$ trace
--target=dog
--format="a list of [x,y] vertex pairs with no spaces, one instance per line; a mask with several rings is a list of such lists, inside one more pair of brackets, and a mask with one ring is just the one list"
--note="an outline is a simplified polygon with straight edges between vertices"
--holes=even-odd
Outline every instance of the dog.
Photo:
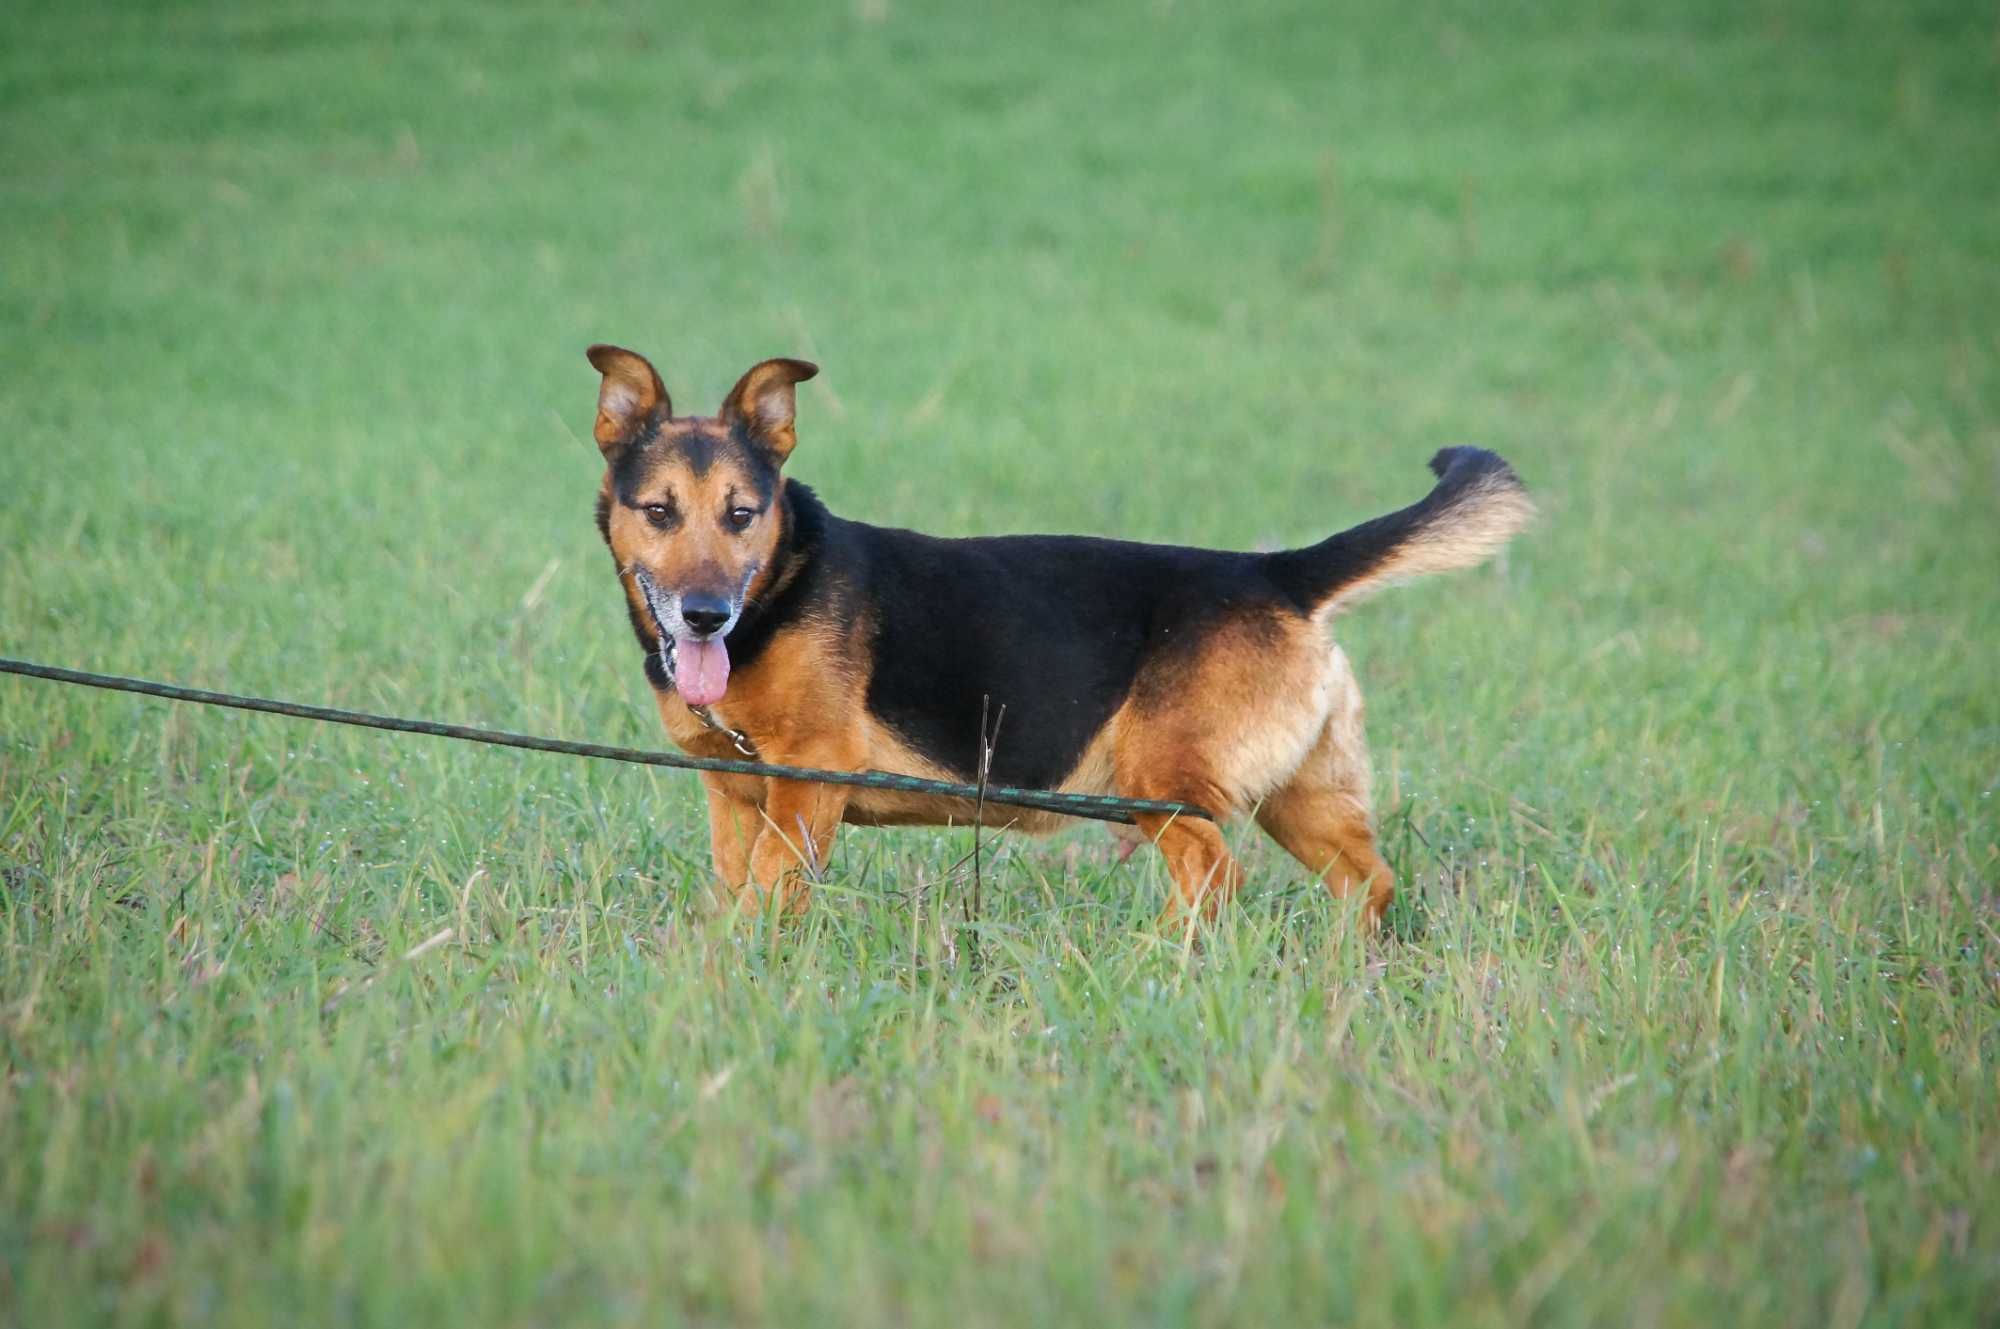
[[[639,353],[600,343],[586,353],[601,376],[594,433],[606,466],[595,506],[666,732],[687,753],[838,770],[877,769],[960,783],[976,779],[988,710],[1005,709],[1005,735],[989,749],[993,783],[1191,803],[1218,819],[1137,813],[1137,832],[1162,852],[1173,884],[1166,922],[1209,917],[1242,883],[1217,821],[1245,812],[1340,899],[1360,894],[1366,923],[1378,925],[1394,894],[1395,878],[1376,848],[1360,689],[1346,655],[1330,640],[1330,620],[1367,593],[1413,577],[1477,565],[1528,524],[1534,509],[1512,468],[1493,452],[1457,446],[1434,456],[1435,487],[1419,502],[1299,549],[1253,554],[1054,535],[946,539],[842,519],[784,470],[795,448],[796,387],[819,371],[802,359],[767,359],[744,372],[713,417],[676,416],[658,371]],[[704,771],[713,864],[720,899],[749,908],[804,909],[841,825],[971,824],[970,800]],[[1008,826],[1037,833],[1066,824],[1061,814],[1004,809]]]

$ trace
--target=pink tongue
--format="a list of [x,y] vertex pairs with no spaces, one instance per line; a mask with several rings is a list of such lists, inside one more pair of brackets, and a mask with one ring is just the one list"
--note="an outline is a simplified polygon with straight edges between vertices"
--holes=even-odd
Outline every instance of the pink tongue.
[[720,639],[697,641],[682,639],[675,642],[675,685],[684,701],[691,705],[710,705],[722,699],[726,690],[730,668],[726,647]]

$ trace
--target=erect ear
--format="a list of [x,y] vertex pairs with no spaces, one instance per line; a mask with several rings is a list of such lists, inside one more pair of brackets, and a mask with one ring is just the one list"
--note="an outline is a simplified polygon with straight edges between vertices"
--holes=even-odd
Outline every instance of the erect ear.
[[639,354],[613,345],[597,344],[588,348],[587,355],[592,365],[602,374],[594,435],[607,459],[629,442],[640,427],[653,418],[671,414],[671,404],[661,380],[651,364]]
[[781,463],[795,447],[795,384],[813,378],[819,372],[817,365],[797,359],[779,358],[763,361],[745,373],[725,399],[718,416],[724,423],[743,426],[753,440],[771,449]]

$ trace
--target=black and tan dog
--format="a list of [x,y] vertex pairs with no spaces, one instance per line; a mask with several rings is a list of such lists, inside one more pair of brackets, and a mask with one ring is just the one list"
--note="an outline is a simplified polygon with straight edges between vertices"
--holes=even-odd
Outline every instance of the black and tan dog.
[[[1329,619],[1360,596],[1393,581],[1478,564],[1524,526],[1533,510],[1511,468],[1492,452],[1454,447],[1432,459],[1439,482],[1424,500],[1301,549],[1259,555],[1062,536],[944,539],[840,519],[782,470],[795,445],[795,385],[818,372],[802,360],[770,359],[744,373],[714,418],[676,417],[656,370],[637,353],[599,344],[587,353],[602,377],[594,432],[607,464],[597,508],[667,731],[688,752],[728,757],[748,745],[765,762],[838,769],[874,768],[960,782],[974,778],[985,700],[1007,716],[990,768],[995,783],[1188,802],[1224,817],[1244,811],[1341,898],[1364,890],[1367,919],[1377,921],[1393,896],[1393,876],[1375,848],[1361,698],[1349,661],[1329,637]],[[974,809],[960,800],[705,773],[714,868],[725,896],[799,909],[842,821],[873,825],[969,823]],[[1141,815],[1138,828],[1164,853],[1176,889],[1170,916],[1209,912],[1238,888],[1240,872],[1213,822]],[[1034,831],[1062,825],[1058,815],[996,808],[987,817]]]

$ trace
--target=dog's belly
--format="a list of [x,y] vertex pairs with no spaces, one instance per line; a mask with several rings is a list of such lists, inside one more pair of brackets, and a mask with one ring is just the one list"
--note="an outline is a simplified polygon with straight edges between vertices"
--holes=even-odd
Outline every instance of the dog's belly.
[[[842,820],[847,824],[875,828],[902,827],[971,826],[975,820],[975,805],[970,801],[950,799],[926,799],[919,796],[903,795],[900,802],[868,803],[850,800]],[[989,805],[985,809],[982,824],[990,829],[1041,835],[1078,823],[1077,819],[1035,809]]]
[[[1078,820],[1056,813],[1008,805],[988,804],[982,814],[975,800],[856,787],[851,791],[843,820],[850,824],[869,826],[915,826],[970,825],[977,819],[989,827],[1046,835]],[[873,769],[956,783],[961,777],[920,755],[881,724],[869,724],[868,766]],[[1110,733],[1106,730],[1089,742],[1067,777],[1054,787],[1062,793],[1113,794]]]

